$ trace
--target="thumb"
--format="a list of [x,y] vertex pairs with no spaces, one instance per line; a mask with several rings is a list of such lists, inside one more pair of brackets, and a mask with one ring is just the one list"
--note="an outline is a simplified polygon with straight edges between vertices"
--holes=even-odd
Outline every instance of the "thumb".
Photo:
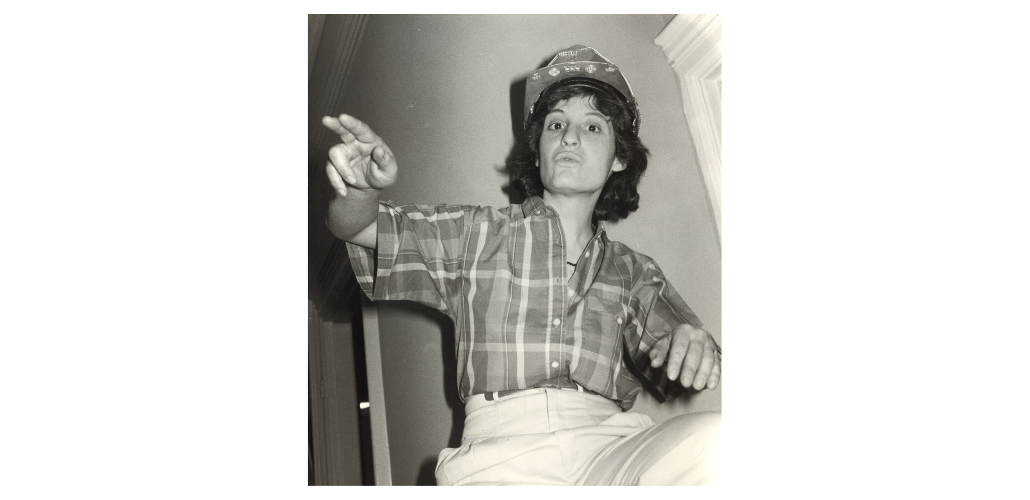
[[649,356],[651,360],[651,366],[655,368],[661,367],[665,360],[666,359],[670,344],[672,335],[670,334],[658,340],[652,347],[649,353]]
[[390,182],[396,175],[397,169],[396,160],[392,153],[384,146],[377,146],[373,151],[372,160],[373,158],[373,174],[378,182]]

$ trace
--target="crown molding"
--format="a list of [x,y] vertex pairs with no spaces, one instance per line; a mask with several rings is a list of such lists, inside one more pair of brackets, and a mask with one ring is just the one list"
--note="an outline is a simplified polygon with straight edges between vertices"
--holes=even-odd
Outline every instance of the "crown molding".
[[721,242],[721,81],[722,77],[721,48],[721,16],[717,14],[680,14],[673,18],[655,39],[655,43],[662,48],[680,82],[684,111],[695,146],[715,224],[717,240]]

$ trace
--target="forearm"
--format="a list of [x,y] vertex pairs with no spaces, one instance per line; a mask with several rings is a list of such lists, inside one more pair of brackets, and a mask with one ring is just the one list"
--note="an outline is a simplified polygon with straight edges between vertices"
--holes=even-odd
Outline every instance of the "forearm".
[[322,121],[327,128],[338,134],[343,142],[330,148],[328,152],[329,161],[326,167],[327,175],[336,195],[330,203],[326,220],[328,227],[333,235],[347,242],[374,249],[377,242],[378,201],[380,191],[394,184],[397,179],[397,167],[395,157],[383,141],[364,123],[344,113],[337,118],[326,116]]
[[373,189],[364,190],[351,188],[347,190],[347,196],[342,196],[338,192],[329,205],[327,217],[327,224],[332,234],[342,240],[369,248],[375,248],[378,213],[379,190]]

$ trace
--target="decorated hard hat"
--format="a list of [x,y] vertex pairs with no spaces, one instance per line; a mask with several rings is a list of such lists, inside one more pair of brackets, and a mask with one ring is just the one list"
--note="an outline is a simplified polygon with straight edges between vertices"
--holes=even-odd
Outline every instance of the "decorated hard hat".
[[570,80],[577,80],[586,83],[602,82],[611,86],[626,102],[631,103],[634,113],[633,129],[635,134],[640,128],[640,114],[638,105],[627,80],[620,69],[590,46],[574,45],[557,54],[548,65],[533,72],[526,80],[525,107],[525,117],[524,126],[528,125],[534,107],[544,92],[553,85]]

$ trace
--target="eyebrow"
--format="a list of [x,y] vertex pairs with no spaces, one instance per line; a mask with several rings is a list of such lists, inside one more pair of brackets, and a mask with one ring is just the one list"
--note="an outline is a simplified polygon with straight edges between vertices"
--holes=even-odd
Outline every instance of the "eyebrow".
[[[606,122],[610,122],[612,120],[602,113],[598,111],[591,111],[584,114],[587,116],[594,116],[599,118]],[[554,109],[549,112],[545,116],[549,116],[554,113],[560,113],[564,115],[567,114],[561,109]]]

